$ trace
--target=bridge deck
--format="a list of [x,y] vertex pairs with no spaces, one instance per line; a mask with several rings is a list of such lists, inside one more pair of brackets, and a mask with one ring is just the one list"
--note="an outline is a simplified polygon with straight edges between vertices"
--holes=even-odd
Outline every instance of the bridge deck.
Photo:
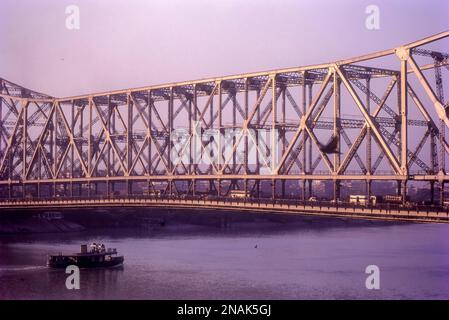
[[112,207],[148,207],[194,209],[216,209],[230,211],[306,215],[324,216],[347,217],[365,219],[374,219],[419,222],[430,222],[449,223],[449,208],[440,207],[418,206],[408,208],[396,205],[357,206],[347,204],[335,205],[329,202],[306,202],[279,200],[275,201],[262,199],[189,199],[139,197],[137,198],[108,198],[86,199],[60,199],[38,200],[8,200],[0,202],[0,209],[24,210],[47,209],[62,209]]

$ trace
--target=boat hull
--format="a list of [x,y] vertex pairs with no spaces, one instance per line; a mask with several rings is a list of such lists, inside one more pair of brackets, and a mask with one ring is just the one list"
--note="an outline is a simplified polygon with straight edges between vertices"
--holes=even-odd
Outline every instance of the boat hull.
[[76,260],[71,257],[62,257],[59,259],[54,261],[50,260],[47,262],[47,266],[51,268],[65,268],[70,265],[74,265],[80,268],[99,268],[112,267],[117,266],[123,264],[124,260],[124,256],[119,256],[113,257],[109,260],[104,260],[100,261],[100,260],[95,261],[91,259],[83,257],[82,258],[78,257]]

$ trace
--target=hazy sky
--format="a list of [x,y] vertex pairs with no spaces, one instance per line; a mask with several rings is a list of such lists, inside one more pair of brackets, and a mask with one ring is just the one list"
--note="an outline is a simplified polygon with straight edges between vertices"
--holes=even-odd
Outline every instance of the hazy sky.
[[[385,49],[449,29],[449,0],[418,1],[370,0],[323,1],[275,0],[111,0],[0,0],[0,7],[0,76],[33,89],[59,97],[79,94],[247,72],[320,63]],[[372,4],[380,7],[380,30],[368,30],[365,26],[366,17],[365,8]],[[72,4],[80,7],[80,30],[67,30],[65,7]]]

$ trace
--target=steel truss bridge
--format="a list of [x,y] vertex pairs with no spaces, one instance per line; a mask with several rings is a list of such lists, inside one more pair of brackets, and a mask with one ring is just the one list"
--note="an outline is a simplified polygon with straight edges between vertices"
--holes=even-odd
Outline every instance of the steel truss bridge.
[[[0,205],[8,207],[14,202],[32,201],[34,206],[51,197],[55,203],[77,198],[90,199],[121,196],[149,195],[181,199],[203,194],[226,197],[239,189],[249,199],[263,196],[263,184],[268,185],[269,197],[276,199],[293,198],[288,192],[289,185],[296,184],[296,200],[304,201],[313,195],[313,181],[331,181],[335,201],[341,197],[341,191],[349,181],[359,180],[366,183],[365,194],[372,195],[372,183],[376,181],[393,181],[397,186],[395,190],[406,202],[409,181],[425,181],[431,190],[432,200],[444,201],[444,185],[447,180],[445,158],[449,148],[444,131],[449,122],[444,92],[443,74],[449,70],[449,54],[428,48],[448,40],[449,30],[399,47],[350,59],[316,65],[160,85],[63,98],[57,98],[30,90],[4,79],[0,79]],[[335,137],[339,140],[336,153],[323,153],[321,145]]]

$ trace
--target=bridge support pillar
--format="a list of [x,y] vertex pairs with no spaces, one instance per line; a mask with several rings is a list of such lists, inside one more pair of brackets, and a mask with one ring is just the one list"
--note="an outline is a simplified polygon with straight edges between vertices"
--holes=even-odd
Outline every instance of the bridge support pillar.
[[281,186],[282,198],[285,199],[286,183],[287,182],[283,179],[281,182]]
[[405,204],[406,204],[407,200],[407,180],[403,180],[401,184],[402,184],[402,203]]
[[338,200],[340,199],[340,182],[339,180],[335,180],[333,183],[333,200],[337,201]]
[[244,185],[245,197],[248,197],[248,180],[246,179],[244,179]]
[[106,184],[106,193],[107,197],[110,197],[111,196],[111,192],[113,188],[113,186],[111,182],[109,181],[107,181]]
[[303,180],[301,181],[302,185],[302,201],[305,201],[306,199],[306,180]]
[[257,198],[261,198],[260,191],[260,180],[257,180],[256,183],[256,188]]
[[312,180],[308,180],[308,196],[309,198],[313,196]]
[[173,193],[173,182],[174,181],[170,180],[168,182],[168,191],[169,195],[172,195]]
[[370,198],[372,194],[372,182],[371,180],[367,180],[366,183],[366,195],[367,199],[371,199]]
[[435,185],[434,181],[431,181],[430,184],[430,198],[431,204],[434,204],[435,202]]
[[210,194],[214,193],[212,192],[215,191],[215,185],[213,180],[210,180],[209,183],[209,194]]
[[276,181],[274,178],[271,182],[272,190],[272,199],[274,200],[276,196]]
[[127,195],[132,195],[132,181],[128,180],[127,181]]
[[444,192],[445,184],[443,180],[440,184],[440,195],[439,204],[442,206],[444,203]]

